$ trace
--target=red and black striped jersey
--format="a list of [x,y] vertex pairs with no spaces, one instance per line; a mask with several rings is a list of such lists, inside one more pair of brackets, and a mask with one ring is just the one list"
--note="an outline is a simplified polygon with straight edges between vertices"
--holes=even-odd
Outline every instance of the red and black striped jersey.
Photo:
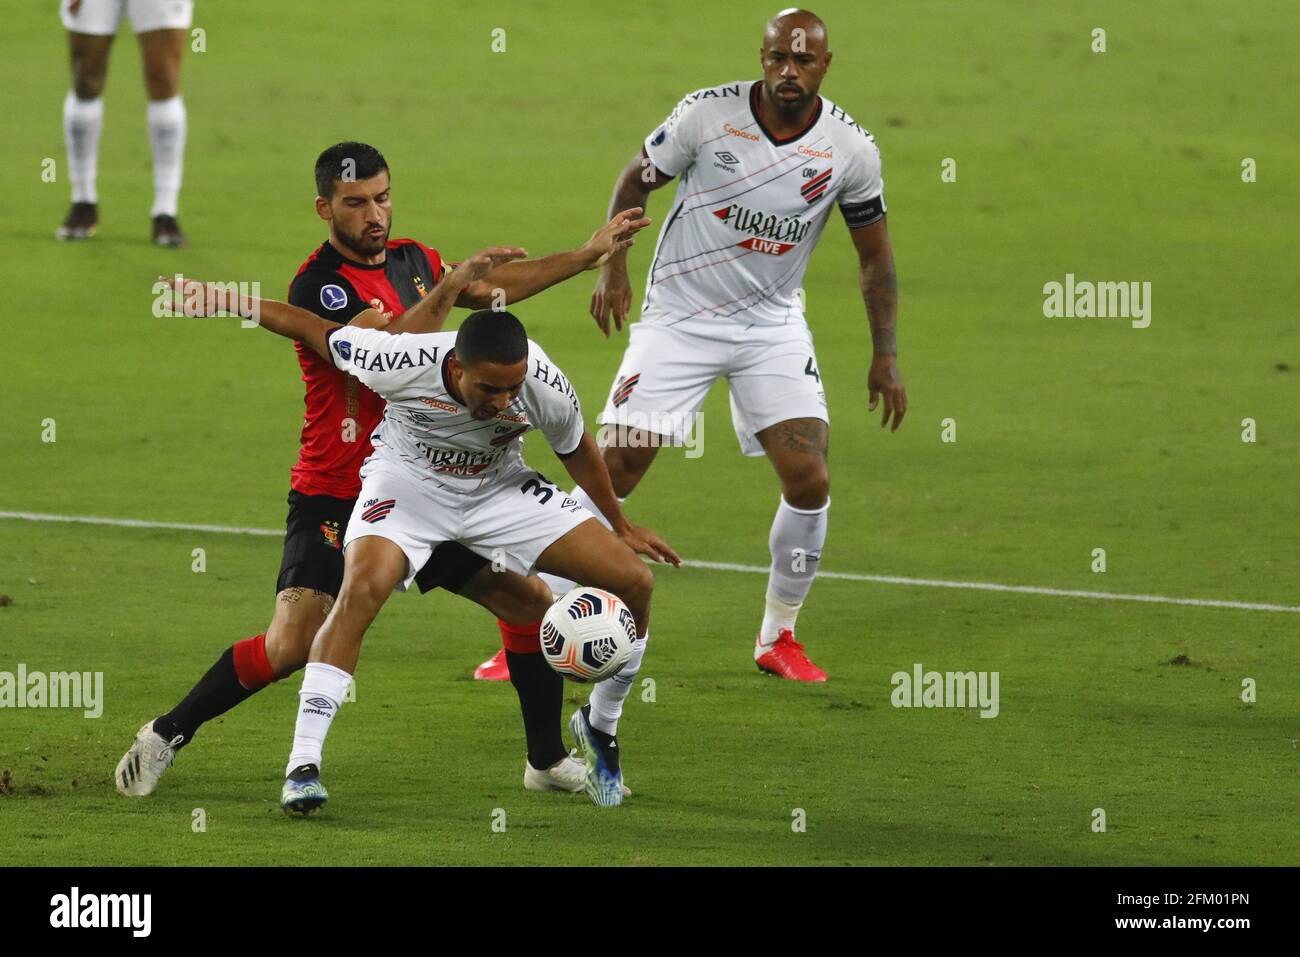
[[[372,451],[370,435],[381,420],[385,404],[382,398],[299,342],[295,345],[305,387],[305,413],[298,459],[291,473],[291,487],[303,494],[352,499],[360,492],[359,468]],[[366,265],[345,258],[327,240],[300,266],[289,288],[289,302],[327,319],[344,324],[369,307],[395,318],[425,295],[441,277],[444,266],[439,252],[410,239],[389,240],[384,264]]]

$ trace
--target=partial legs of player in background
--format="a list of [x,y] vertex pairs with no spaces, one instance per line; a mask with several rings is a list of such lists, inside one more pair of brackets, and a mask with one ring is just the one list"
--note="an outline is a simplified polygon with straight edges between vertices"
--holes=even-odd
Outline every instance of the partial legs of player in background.
[[157,245],[165,247],[183,247],[188,243],[177,220],[187,128],[187,114],[179,89],[180,64],[188,37],[186,29],[159,29],[139,33],[137,37],[141,50],[148,103],[147,110],[148,132],[152,150],[155,194],[151,210],[152,240]]
[[755,646],[755,659],[759,669],[791,680],[826,682],[827,674],[809,660],[794,635],[797,616],[814,582],[826,536],[829,504],[828,423],[814,417],[782,421],[756,434],[780,479],[782,494],[769,535],[771,561],[764,614]]
[[[179,69],[188,34],[186,29],[159,29],[138,33],[148,99],[147,124],[152,151],[155,194],[151,214],[152,242],[168,248],[187,244],[177,220],[186,133],[186,112],[179,90]],[[86,239],[94,235],[98,224],[97,164],[104,112],[103,96],[113,35],[96,35],[69,31],[72,88],[65,97],[63,116],[69,178],[72,190],[72,207],[55,235],[62,240]]]
[[[761,670],[792,680],[826,681],[827,674],[810,661],[794,637],[796,618],[814,581],[826,535],[829,504],[828,424],[818,418],[787,420],[756,433],[780,480],[782,493],[769,536],[771,563],[763,617],[755,646],[755,660]],[[620,501],[628,496],[648,471],[661,445],[670,445],[668,438],[632,431],[626,444],[602,444],[602,456]],[[555,593],[562,594],[575,586],[573,581],[542,575]],[[594,511],[581,489],[574,489],[570,495]]]
[[[145,796],[152,792],[179,750],[190,742],[202,724],[227,712],[269,684],[292,674],[306,666],[312,642],[335,602],[327,591],[291,586],[278,592],[274,616],[266,633],[239,642],[227,649],[180,703],[139,730],[135,743],[119,764],[115,776],[118,790],[126,796]],[[539,625],[550,593],[533,581],[534,595],[521,597],[521,588],[508,586],[502,576],[484,567],[457,592],[491,608],[498,617],[514,671],[512,678],[519,699],[527,743],[524,786],[531,790],[581,791],[585,784],[586,765],[569,757],[562,738],[563,679],[546,665],[540,648]]]
[[85,239],[93,236],[98,224],[97,167],[99,141],[103,123],[103,94],[113,37],[68,32],[72,86],[64,99],[63,120],[68,174],[72,191],[72,206],[65,220],[55,233],[59,240]]

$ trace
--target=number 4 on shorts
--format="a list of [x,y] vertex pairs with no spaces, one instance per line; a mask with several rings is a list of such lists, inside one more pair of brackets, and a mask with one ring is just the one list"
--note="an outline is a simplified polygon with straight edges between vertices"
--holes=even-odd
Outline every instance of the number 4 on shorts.
[[820,384],[820,375],[814,363],[814,358],[810,356],[808,359],[804,370],[804,374],[814,377]]

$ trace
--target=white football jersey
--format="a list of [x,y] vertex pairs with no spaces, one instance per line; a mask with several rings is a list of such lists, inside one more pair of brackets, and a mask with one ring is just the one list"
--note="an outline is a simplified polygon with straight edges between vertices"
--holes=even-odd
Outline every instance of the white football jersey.
[[455,344],[456,332],[390,334],[381,330],[344,325],[331,330],[327,339],[334,366],[360,380],[387,401],[384,417],[371,436],[376,455],[400,463],[420,476],[467,492],[521,467],[523,434],[539,428],[555,452],[566,455],[577,449],[585,429],[579,401],[568,379],[537,344],[529,340],[528,374],[521,392],[504,411],[491,420],[478,420],[450,394],[445,380],[447,359]]
[[642,305],[642,320],[676,324],[699,331],[722,322],[766,325],[804,322],[803,305],[799,292],[807,262],[834,206],[839,206],[850,229],[872,224],[885,214],[880,155],[872,135],[828,99],[819,96],[807,128],[791,137],[777,141],[759,121],[755,106],[762,82],[741,81],[692,92],[681,101],[666,121],[647,136],[643,147],[654,166],[666,174],[680,177],[673,205],[660,231]]

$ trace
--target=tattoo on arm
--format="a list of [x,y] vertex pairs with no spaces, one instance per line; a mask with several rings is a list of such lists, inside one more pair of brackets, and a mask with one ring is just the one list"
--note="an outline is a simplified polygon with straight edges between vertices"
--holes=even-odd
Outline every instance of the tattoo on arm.
[[897,300],[897,280],[892,251],[860,267],[860,287],[868,313],[873,341],[873,352],[878,355],[897,355],[896,326]]

